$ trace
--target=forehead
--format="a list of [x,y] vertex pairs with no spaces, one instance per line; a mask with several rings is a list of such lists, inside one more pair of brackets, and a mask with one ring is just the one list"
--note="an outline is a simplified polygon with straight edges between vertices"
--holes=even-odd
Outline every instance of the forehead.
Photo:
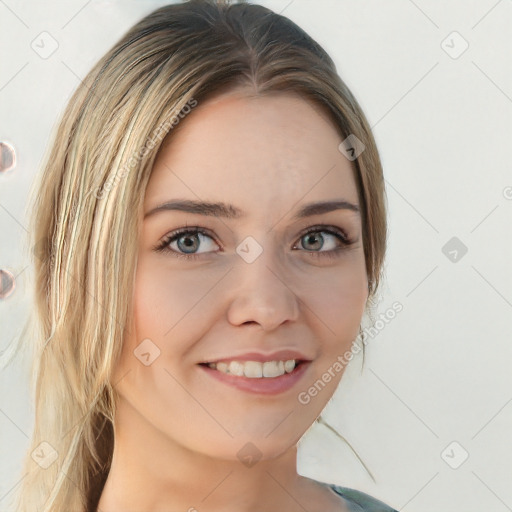
[[357,191],[352,164],[338,149],[342,137],[326,113],[313,103],[296,95],[279,93],[266,96],[251,96],[237,91],[221,95],[199,104],[181,121],[181,125],[175,136],[171,133],[159,152],[147,187],[145,200],[146,210],[158,203],[174,198],[185,198],[228,202],[242,206],[255,215],[282,214],[298,201],[308,202],[342,197],[357,204]]

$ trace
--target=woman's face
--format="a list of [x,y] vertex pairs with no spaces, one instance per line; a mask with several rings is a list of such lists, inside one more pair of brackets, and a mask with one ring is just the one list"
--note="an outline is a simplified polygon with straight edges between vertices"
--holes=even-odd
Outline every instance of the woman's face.
[[[133,327],[125,340],[114,380],[120,398],[122,421],[144,426],[145,431],[155,429],[167,441],[210,456],[233,460],[244,455],[267,458],[276,457],[295,444],[324,408],[342,376],[344,355],[357,335],[368,293],[360,213],[346,204],[360,208],[351,162],[337,149],[342,139],[323,112],[300,97],[286,94],[250,98],[239,90],[197,105],[182,122],[179,132],[159,152],[146,192],[134,292]],[[294,359],[303,361],[290,372]],[[339,202],[335,208],[321,204]]]

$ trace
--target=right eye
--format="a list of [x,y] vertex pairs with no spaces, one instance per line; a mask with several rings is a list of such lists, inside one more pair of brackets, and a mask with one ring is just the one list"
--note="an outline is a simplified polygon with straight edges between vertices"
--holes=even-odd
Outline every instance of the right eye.
[[199,227],[189,227],[176,230],[166,235],[154,249],[156,251],[169,253],[173,256],[178,258],[193,259],[198,258],[200,254],[206,253],[217,252],[215,251],[193,252],[198,250],[200,245],[204,245],[207,239],[214,241],[213,238],[203,229]]

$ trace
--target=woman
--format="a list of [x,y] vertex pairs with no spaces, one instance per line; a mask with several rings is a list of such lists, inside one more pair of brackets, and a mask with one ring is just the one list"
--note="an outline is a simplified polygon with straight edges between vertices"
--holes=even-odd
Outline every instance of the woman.
[[386,217],[382,170],[376,146],[365,116],[323,49],[291,21],[260,6],[200,0],[160,8],[136,24],[93,68],[67,106],[41,178],[33,211],[38,340],[35,373],[35,429],[17,505],[18,512],[233,511],[392,511],[390,507],[364,493],[302,477],[296,471],[297,444],[333,395],[347,362],[338,355],[354,352],[361,319],[376,294],[385,253]]

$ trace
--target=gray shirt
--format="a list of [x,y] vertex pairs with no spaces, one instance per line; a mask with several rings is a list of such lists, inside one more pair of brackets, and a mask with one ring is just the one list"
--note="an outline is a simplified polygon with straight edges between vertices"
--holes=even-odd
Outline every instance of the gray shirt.
[[348,488],[339,486],[332,484],[328,485],[338,494],[347,500],[351,506],[351,512],[399,512],[391,507],[363,492]]

